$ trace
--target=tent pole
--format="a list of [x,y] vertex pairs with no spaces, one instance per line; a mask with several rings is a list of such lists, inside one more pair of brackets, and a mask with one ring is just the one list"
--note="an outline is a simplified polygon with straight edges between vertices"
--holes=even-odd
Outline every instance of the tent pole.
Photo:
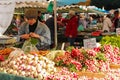
[[57,18],[56,14],[57,14],[56,4],[56,0],[54,0],[54,22],[55,34],[54,32],[55,36],[54,35],[55,39],[55,48],[57,48]]

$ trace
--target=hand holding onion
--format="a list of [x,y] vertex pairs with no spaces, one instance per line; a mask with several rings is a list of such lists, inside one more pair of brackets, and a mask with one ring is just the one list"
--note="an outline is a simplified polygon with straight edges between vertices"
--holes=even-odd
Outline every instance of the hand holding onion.
[[30,37],[30,35],[28,34],[24,34],[20,36],[22,39],[29,39]]

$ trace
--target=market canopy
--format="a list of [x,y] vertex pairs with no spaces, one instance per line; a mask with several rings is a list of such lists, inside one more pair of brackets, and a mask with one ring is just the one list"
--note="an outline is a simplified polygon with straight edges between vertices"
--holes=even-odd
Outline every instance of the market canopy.
[[[47,8],[47,6],[48,6],[50,1],[54,1],[52,0],[47,1],[49,0],[17,0],[16,3],[16,8],[29,7],[38,7]],[[56,4],[58,7],[63,6],[74,4],[76,4],[80,2],[86,2],[86,0],[56,0]]]
[[57,4],[57,6],[63,6],[67,5],[76,4],[80,2],[86,2],[86,0],[56,0]]
[[47,8],[48,4],[48,2],[19,2],[21,3],[16,3],[15,9],[16,8],[21,8],[25,7],[26,8],[30,7],[41,8]]
[[16,4],[15,8],[19,8],[28,7],[32,7],[43,8],[47,8],[47,7],[49,3],[49,1],[45,0],[16,0]]

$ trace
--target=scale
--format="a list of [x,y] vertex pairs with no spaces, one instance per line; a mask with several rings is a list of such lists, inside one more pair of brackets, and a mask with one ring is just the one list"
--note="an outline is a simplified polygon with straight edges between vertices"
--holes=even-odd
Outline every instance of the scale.
[[5,35],[0,34],[0,49],[6,48],[7,47],[11,47],[15,45],[13,44],[17,42],[17,41],[14,37],[10,37]]
[[12,44],[16,42],[17,40],[13,37],[8,37],[10,36],[0,34],[0,44]]

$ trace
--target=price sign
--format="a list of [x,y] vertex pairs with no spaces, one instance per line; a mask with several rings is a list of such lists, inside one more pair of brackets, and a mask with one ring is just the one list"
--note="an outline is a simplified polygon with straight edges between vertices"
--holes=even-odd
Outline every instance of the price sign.
[[96,38],[92,38],[88,39],[84,39],[83,41],[84,43],[84,48],[91,48],[89,49],[94,48],[97,46],[96,43]]
[[120,35],[120,28],[116,28],[116,35]]

